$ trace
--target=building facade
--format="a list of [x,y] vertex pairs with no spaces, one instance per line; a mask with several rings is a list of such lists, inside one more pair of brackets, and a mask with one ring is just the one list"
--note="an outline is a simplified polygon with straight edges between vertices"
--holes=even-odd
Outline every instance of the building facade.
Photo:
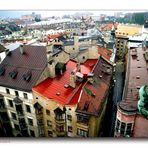
[[[101,124],[103,120],[106,108],[112,73],[112,64],[109,60],[111,55],[104,52],[100,55],[97,45],[99,38],[93,37],[95,38],[87,37],[79,38],[78,36],[74,36],[72,43],[66,42],[57,37],[47,42],[47,46],[23,45],[12,51],[8,51],[5,59],[0,65],[0,125],[2,132],[8,135],[27,137],[27,136],[38,137],[61,137],[65,136],[72,137],[96,137],[101,134],[102,129]],[[96,102],[89,102],[89,104],[94,103],[98,104],[94,110],[90,110],[83,112],[83,108],[81,105],[81,100],[84,104],[85,98],[86,92],[92,92],[85,89],[91,80],[93,79],[92,88],[97,94],[90,94],[89,98],[96,98]],[[97,92],[96,87],[101,90],[101,97]],[[89,108],[93,108],[91,104]],[[73,60],[68,60],[72,57]]]
[[147,80],[148,74],[147,70],[148,62],[148,52],[147,48],[138,47],[134,48],[136,47],[133,45],[134,47],[131,47],[128,52],[127,61],[126,72],[126,76],[122,100],[118,105],[117,115],[116,120],[114,136],[117,137],[148,137],[148,133],[147,126],[148,125],[147,114],[148,109],[147,109],[148,89],[148,78]]
[[[39,136],[56,137],[94,137],[101,136],[102,126],[102,122],[104,117],[109,93],[111,77],[112,77],[112,66],[111,62],[107,62],[104,58],[100,57],[99,60],[95,59],[89,59],[84,63],[79,65],[76,61],[71,60],[67,63],[66,67],[66,71],[64,71],[62,75],[58,75],[53,79],[49,78],[45,80],[36,86],[33,87],[34,102],[34,106],[36,109],[36,116],[38,116],[38,125],[40,133]],[[94,94],[90,94],[90,92],[94,92]]]

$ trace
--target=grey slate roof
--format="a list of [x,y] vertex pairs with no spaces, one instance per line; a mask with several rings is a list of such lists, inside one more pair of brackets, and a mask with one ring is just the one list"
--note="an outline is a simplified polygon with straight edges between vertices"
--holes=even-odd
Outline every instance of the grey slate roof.
[[[12,51],[10,55],[7,55],[0,65],[0,70],[4,68],[4,72],[1,73],[0,78],[0,86],[4,86],[10,88],[26,91],[31,91],[32,87],[36,84],[40,76],[45,68],[47,64],[46,51],[46,47],[40,46],[35,46],[25,45],[24,48],[24,54],[22,54],[20,53],[20,49],[18,48]],[[14,76],[12,79],[12,75]]]

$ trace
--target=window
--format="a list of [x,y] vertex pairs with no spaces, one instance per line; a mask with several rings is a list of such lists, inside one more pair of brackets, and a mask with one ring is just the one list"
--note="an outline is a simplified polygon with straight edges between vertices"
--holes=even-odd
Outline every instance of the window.
[[3,99],[0,99],[0,109],[4,109],[5,108],[5,104]]
[[120,126],[120,122],[117,118],[116,125],[116,131],[118,132]]
[[8,89],[6,89],[6,93],[9,94],[10,94],[10,90]]
[[12,119],[17,120],[16,114],[12,112],[11,111],[11,115]]
[[125,134],[130,136],[131,135],[132,127],[132,123],[127,123],[126,131]]
[[88,137],[88,131],[83,130],[78,128],[77,131],[77,135],[84,137]]
[[77,114],[77,122],[83,123],[84,124],[88,124],[89,120],[89,116],[85,116],[80,114]]
[[52,127],[52,122],[49,120],[47,120],[47,126]]
[[15,107],[13,105],[13,101],[12,100],[8,100],[9,106],[11,107]]
[[15,91],[15,95],[18,96],[19,96],[18,91]]
[[32,126],[33,126],[33,119],[28,118],[28,124]]
[[35,137],[35,134],[33,130],[30,130],[30,136]]
[[23,93],[25,99],[28,99],[27,93]]
[[52,137],[53,134],[52,131],[48,131],[48,136],[51,137]]
[[64,132],[64,125],[56,125],[56,130],[59,132]]
[[85,56],[81,57],[84,59],[85,59]]
[[15,124],[14,123],[14,127],[16,130],[20,130],[19,125]]
[[50,115],[50,110],[46,110],[46,114],[49,115]]
[[119,133],[124,134],[125,130],[125,128],[126,124],[123,122],[121,122],[121,132]]
[[72,116],[71,115],[67,115],[67,119],[71,121],[72,121]]
[[62,115],[56,114],[56,120],[63,120],[63,119]]
[[116,132],[118,132],[123,135],[123,136],[128,135],[130,136],[132,131],[132,123],[126,123],[122,122],[117,119],[116,122],[116,128],[115,126]]
[[26,112],[31,113],[31,110],[29,105],[26,105]]
[[68,126],[68,132],[72,132],[72,126]]

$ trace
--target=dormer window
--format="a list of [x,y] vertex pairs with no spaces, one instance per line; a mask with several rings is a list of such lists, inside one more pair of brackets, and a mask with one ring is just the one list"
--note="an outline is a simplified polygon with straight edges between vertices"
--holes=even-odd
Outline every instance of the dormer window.
[[16,70],[13,70],[13,71],[9,73],[10,77],[13,79],[15,79],[18,73]]
[[28,82],[29,82],[32,76],[32,74],[30,70],[28,73],[27,71],[27,73],[23,75],[23,79]]
[[1,67],[0,70],[0,76],[3,76],[5,72],[5,68],[3,67]]

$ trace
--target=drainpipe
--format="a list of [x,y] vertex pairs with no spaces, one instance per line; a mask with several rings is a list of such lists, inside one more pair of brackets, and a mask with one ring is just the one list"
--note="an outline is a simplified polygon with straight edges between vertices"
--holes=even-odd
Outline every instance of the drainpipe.
[[66,111],[66,107],[64,105],[63,110],[63,111],[65,115],[65,135],[67,138],[67,124]]

